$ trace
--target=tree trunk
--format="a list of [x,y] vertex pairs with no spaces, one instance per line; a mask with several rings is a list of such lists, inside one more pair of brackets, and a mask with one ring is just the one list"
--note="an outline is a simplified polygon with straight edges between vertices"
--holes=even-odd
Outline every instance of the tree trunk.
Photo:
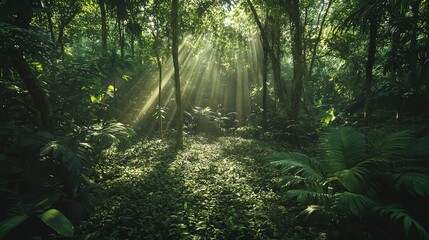
[[268,54],[267,50],[264,49],[263,52],[263,66],[262,64],[263,72],[263,77],[262,81],[263,85],[262,94],[262,101],[263,117],[263,121],[262,126],[263,124],[263,130],[266,131],[267,129],[267,113],[268,109],[267,108],[268,88],[267,83],[268,79]]
[[[48,22],[48,26],[50,34],[52,44],[53,43],[55,43],[55,36],[53,26],[52,15],[49,9],[46,12],[46,14]],[[44,2],[43,0],[39,1],[41,2],[42,8],[44,8],[46,7]],[[52,6],[51,0],[50,2],[49,0],[49,5]]]
[[308,76],[307,79],[310,80],[311,80],[312,76],[312,72],[317,54],[317,51],[318,45],[320,42],[322,33],[323,33],[324,26],[329,10],[333,2],[333,0],[329,0],[328,5],[322,18],[320,25],[319,31],[311,53],[311,59],[308,72]]
[[120,10],[118,6],[117,9],[117,20],[116,18],[117,23],[119,39],[120,55],[122,59],[124,56],[124,39],[122,27],[122,20],[120,16]]
[[299,117],[300,105],[302,96],[303,88],[303,79],[305,70],[305,66],[303,57],[302,40],[302,29],[300,15],[299,2],[298,0],[294,0],[290,2],[292,7],[290,16],[292,21],[291,26],[291,32],[293,35],[292,47],[293,63],[293,72],[291,102],[291,108],[290,117],[295,120]]
[[[288,96],[286,87],[281,77],[280,52],[280,28],[279,24],[273,21],[272,25],[271,36],[272,44],[270,48],[268,37],[268,23],[266,22],[265,27],[263,26],[255,9],[251,1],[247,0],[247,2],[251,10],[254,17],[256,23],[260,31],[264,51],[268,51],[272,64],[273,77],[274,83],[274,88],[280,104],[281,113],[287,109],[287,102]],[[267,13],[267,21],[269,17]]]
[[157,61],[159,78],[158,91],[158,109],[159,113],[158,113],[160,128],[160,137],[162,140],[163,136],[163,131],[162,106],[162,65],[160,55],[158,51],[156,57]]
[[[53,130],[53,124],[50,107],[45,94],[43,90],[39,84],[36,77],[32,73],[30,64],[25,60],[23,52],[20,48],[14,48],[10,49],[7,49],[9,57],[11,55],[11,64],[18,74],[23,81],[27,89],[37,111],[37,121],[40,128],[44,130]],[[6,2],[6,4],[17,5],[11,9],[19,9],[18,11],[9,13],[16,16],[15,20],[13,24],[19,27],[23,28],[28,29],[33,15],[31,1],[27,0],[22,0],[18,1],[14,1]]]
[[372,73],[375,60],[376,46],[377,35],[378,21],[376,16],[371,16],[369,20],[370,27],[370,36],[368,49],[368,53],[366,67],[366,72],[364,85],[365,107],[364,109],[365,113],[365,122],[367,123],[372,110],[371,101],[372,94],[371,90],[373,79],[373,73]]
[[[307,103],[306,105],[306,109],[307,113],[311,113],[312,111],[313,102],[313,98],[308,92],[308,85],[312,80],[312,74],[317,54],[317,49],[320,42],[324,27],[325,22],[330,8],[333,2],[333,0],[329,0],[328,4],[325,10],[322,18],[320,22],[319,29],[316,40],[313,46],[312,45],[311,57],[308,71],[305,79],[304,96],[304,104]],[[323,9],[323,7],[320,11],[318,19],[319,19],[320,19]]]
[[22,50],[14,50],[13,55],[14,56],[13,65],[15,69],[24,83],[34,103],[36,109],[38,113],[38,122],[41,129],[48,130],[53,130],[53,125],[50,107],[45,94],[43,90],[39,84],[36,78],[33,74],[30,66],[26,61],[23,56]]
[[102,45],[102,49],[104,53],[107,53],[107,22],[106,14],[105,1],[103,0],[98,0],[99,8],[100,8],[101,20],[101,31]]
[[176,112],[177,124],[176,147],[180,149],[183,148],[183,122],[182,107],[181,99],[180,76],[179,68],[178,51],[178,37],[179,33],[178,18],[178,10],[179,6],[178,1],[180,0],[172,0],[172,50],[174,69],[175,94],[176,98]]

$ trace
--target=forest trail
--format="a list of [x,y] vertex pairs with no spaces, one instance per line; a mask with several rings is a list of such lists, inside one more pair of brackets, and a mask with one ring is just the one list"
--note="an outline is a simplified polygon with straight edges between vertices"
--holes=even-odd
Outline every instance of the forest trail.
[[105,198],[90,220],[81,225],[80,233],[92,239],[285,239],[321,239],[323,235],[318,233],[313,229],[303,228],[296,225],[297,209],[289,209],[278,193],[275,182],[277,171],[267,166],[261,159],[275,149],[272,145],[260,141],[231,137],[224,137],[213,140],[201,137],[186,138],[184,150],[176,151],[173,142],[157,140],[146,140],[121,150],[112,150],[106,153],[106,160],[99,164],[97,170],[99,179],[103,180],[107,191]]

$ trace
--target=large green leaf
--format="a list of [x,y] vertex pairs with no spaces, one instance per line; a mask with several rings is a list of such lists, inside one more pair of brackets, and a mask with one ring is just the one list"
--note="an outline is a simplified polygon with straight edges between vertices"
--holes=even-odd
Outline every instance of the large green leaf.
[[365,196],[348,192],[341,192],[343,193],[338,193],[334,194],[334,203],[333,207],[339,210],[344,213],[353,215],[357,216],[361,216],[370,211],[373,207],[377,205],[377,203],[373,200]]
[[352,168],[341,171],[336,173],[338,179],[341,183],[344,186],[350,191],[356,193],[360,193],[370,186],[369,182],[372,180],[373,176],[379,175],[384,173],[388,168],[388,161],[381,159],[375,159],[371,158],[364,161],[360,162]]
[[269,157],[269,159],[273,165],[279,166],[288,171],[292,171],[299,175],[303,177],[308,178],[314,181],[323,181],[323,174],[317,162],[313,159],[303,154],[299,153],[293,153],[295,152],[288,153],[280,152],[276,153]]
[[74,236],[74,227],[72,223],[59,211],[55,209],[50,209],[39,215],[39,218],[46,224],[54,230],[59,234],[63,236],[70,237]]
[[423,239],[429,239],[429,235],[425,228],[409,214],[410,213],[401,207],[402,206],[396,205],[386,205],[375,208],[376,213],[381,214],[379,215],[389,216],[390,220],[393,222],[402,221],[403,226],[403,230],[406,236],[408,236],[413,226],[414,226],[417,231]]
[[0,223],[0,239],[5,237],[11,230],[20,224],[24,221],[29,218],[29,216],[25,214],[24,215],[20,215],[11,217],[1,222]]
[[394,133],[388,135],[384,134],[379,131],[375,131],[367,136],[368,141],[369,149],[373,156],[385,158],[396,157],[404,156],[406,153],[411,141],[413,137],[410,131],[405,131]]
[[330,194],[312,191],[299,189],[294,189],[296,190],[290,190],[286,192],[285,193],[285,197],[292,199],[296,198],[299,202],[303,203],[312,204],[314,203],[319,204],[325,204],[331,200],[332,199],[332,195]]
[[400,191],[406,191],[413,195],[425,196],[429,196],[429,175],[425,173],[421,172],[406,171],[404,172],[392,172],[387,175],[387,179]]
[[332,174],[345,169],[349,169],[353,167],[364,159],[365,159],[366,147],[365,139],[358,133],[352,128],[346,127],[341,128],[333,129],[323,136],[321,144],[322,149],[326,155],[326,169],[328,173]]

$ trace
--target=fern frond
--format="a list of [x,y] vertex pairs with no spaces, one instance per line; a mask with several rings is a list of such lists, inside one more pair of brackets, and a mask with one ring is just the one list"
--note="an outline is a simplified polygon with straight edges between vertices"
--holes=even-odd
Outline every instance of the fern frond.
[[346,169],[350,169],[361,161],[365,158],[366,148],[366,144],[364,138],[352,128],[346,127],[341,128],[333,129],[324,135],[321,139],[321,147],[322,151],[326,154],[326,170],[330,173],[334,173]]
[[375,159],[371,158],[366,160],[359,163],[350,169],[346,169],[335,174],[338,178],[341,183],[345,187],[350,191],[356,193],[362,192],[366,188],[368,187],[368,183],[374,176],[382,174],[388,169],[388,162],[383,159]]
[[314,203],[319,204],[325,204],[332,200],[333,195],[321,192],[309,191],[311,190],[294,189],[296,190],[290,190],[285,192],[285,197],[291,199],[295,199],[300,202],[310,204]]
[[322,181],[324,177],[319,165],[317,161],[303,154],[299,153],[295,153],[291,152],[291,153],[280,152],[272,155],[267,160],[271,161],[270,165],[271,164],[282,168],[287,171],[291,171],[300,176],[316,181]]
[[412,171],[407,171],[403,172],[391,172],[386,175],[387,180],[399,191],[406,191],[413,195],[424,196],[429,196],[429,176],[427,173]]
[[406,153],[411,141],[413,140],[413,136],[410,131],[406,131],[398,132],[387,135],[384,135],[378,132],[368,135],[368,140],[369,150],[372,154],[372,155],[376,157],[387,158],[404,156]]
[[406,236],[408,236],[413,226],[417,230],[418,234],[424,239],[429,239],[429,235],[428,233],[423,226],[410,215],[409,212],[404,209],[399,205],[385,205],[383,206],[377,207],[374,209],[377,214],[384,216],[388,216],[390,220],[394,223],[401,221],[403,226],[403,230]]
[[326,224],[330,222],[335,219],[338,219],[338,215],[334,212],[331,210],[333,209],[322,205],[309,205],[304,210],[300,212],[299,217],[302,217],[306,222],[307,223],[313,223],[320,224],[320,222],[322,222]]
[[135,132],[129,127],[119,122],[113,121],[112,121],[102,124],[96,124],[92,126],[89,130],[89,137],[99,142],[107,143],[105,145],[109,146],[120,141],[121,139],[125,139],[128,137],[135,135]]
[[340,192],[342,193],[338,193],[334,194],[334,200],[333,207],[336,209],[340,210],[340,211],[349,215],[361,216],[365,214],[372,208],[378,204],[373,200],[367,197],[362,195],[349,192]]

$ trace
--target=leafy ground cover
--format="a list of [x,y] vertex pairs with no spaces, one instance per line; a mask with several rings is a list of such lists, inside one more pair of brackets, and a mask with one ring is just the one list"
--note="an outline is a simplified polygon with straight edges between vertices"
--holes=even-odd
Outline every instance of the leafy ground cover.
[[276,189],[277,170],[268,167],[261,159],[273,151],[286,150],[284,146],[234,137],[224,137],[216,139],[209,139],[201,137],[188,137],[185,142],[184,150],[176,151],[173,142],[166,140],[144,140],[121,150],[111,149],[105,153],[105,160],[99,164],[93,177],[106,188],[105,196],[91,218],[79,226],[77,230],[79,236],[91,239],[324,239],[324,234],[316,229],[299,226],[296,220],[298,208],[284,200]]

